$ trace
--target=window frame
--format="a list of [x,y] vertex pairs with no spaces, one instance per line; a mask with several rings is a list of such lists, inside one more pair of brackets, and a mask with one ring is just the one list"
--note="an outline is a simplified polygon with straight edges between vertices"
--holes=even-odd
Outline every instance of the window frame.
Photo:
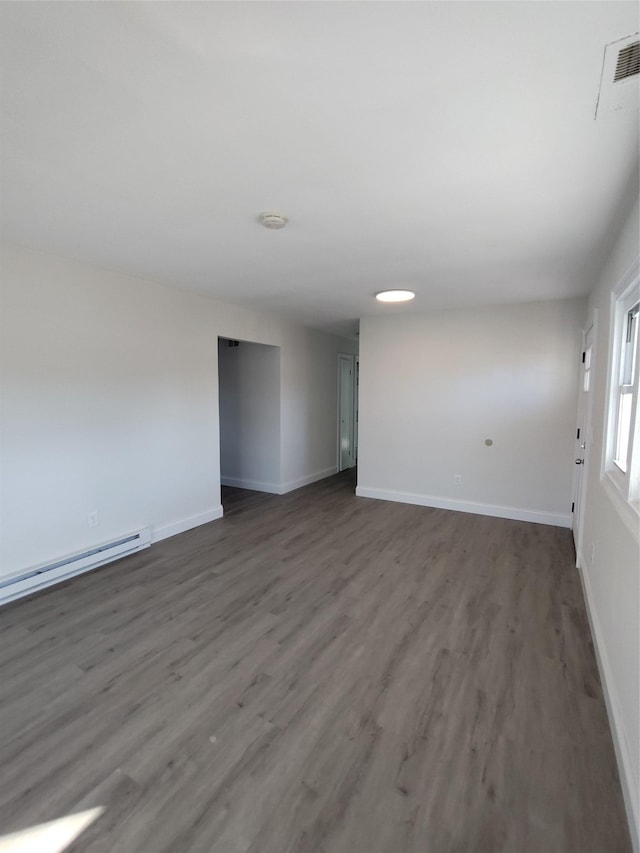
[[[615,390],[616,397],[613,464],[624,474],[628,473],[631,463],[635,415],[637,411],[638,383],[637,367],[638,343],[638,316],[640,309],[640,299],[634,300],[636,294],[632,292],[622,305],[622,319],[619,346],[619,366],[617,386]],[[624,458],[621,457],[620,450],[621,415],[623,401],[628,401],[629,416],[628,435],[626,436]]]
[[[627,334],[629,314],[640,300],[639,262],[637,258],[631,268],[611,294],[611,314],[612,326],[606,421],[606,427],[602,476],[611,484],[622,499],[636,514],[640,515],[640,414],[639,410],[640,336],[636,335],[635,352],[635,370],[632,384],[625,384],[623,374],[627,354],[623,354],[623,343]],[[623,395],[631,395],[631,419],[625,472],[615,458],[618,444],[620,402]],[[640,321],[640,317],[636,316],[636,330]]]

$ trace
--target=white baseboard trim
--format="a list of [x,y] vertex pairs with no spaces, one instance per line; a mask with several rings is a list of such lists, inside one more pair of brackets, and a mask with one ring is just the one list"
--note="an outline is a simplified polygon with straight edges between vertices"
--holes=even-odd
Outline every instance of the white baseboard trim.
[[618,767],[624,801],[628,820],[632,846],[635,853],[640,853],[640,821],[639,804],[640,792],[634,774],[631,758],[631,751],[626,737],[616,688],[597,612],[593,602],[593,595],[588,574],[583,568],[585,564],[583,554],[578,554],[577,565],[582,584],[588,617],[607,710]]
[[151,542],[152,544],[181,533],[206,523],[219,519],[223,517],[223,507],[220,505],[204,512],[160,527],[152,528],[151,535]]
[[443,509],[543,524],[554,526],[571,528],[571,516],[560,514],[521,508],[488,504],[483,504],[429,495],[388,490],[358,485],[356,489],[356,496]]
[[333,467],[319,471],[296,480],[290,481],[282,484],[280,488],[279,494],[284,494],[326,478],[337,473],[337,467],[333,465]]
[[280,484],[223,476],[221,476],[221,485],[274,494],[280,494]]

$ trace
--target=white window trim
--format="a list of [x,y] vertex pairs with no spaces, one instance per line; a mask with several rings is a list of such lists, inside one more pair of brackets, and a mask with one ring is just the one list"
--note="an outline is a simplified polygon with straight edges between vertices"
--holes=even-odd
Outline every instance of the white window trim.
[[629,503],[623,496],[620,491],[610,478],[605,475],[602,481],[603,488],[615,510],[629,531],[633,536],[636,542],[640,544],[640,526],[639,521],[640,513],[640,509],[637,503]]
[[[631,439],[630,462],[628,470],[625,474],[613,461],[616,439],[619,381],[621,365],[621,338],[628,311],[640,299],[640,259],[637,258],[611,294],[609,365],[607,380],[607,405],[605,413],[605,437],[601,470],[601,480],[614,504],[625,520],[637,526],[640,515],[640,446],[637,440],[633,446],[633,422]],[[636,386],[639,379],[636,374]]]

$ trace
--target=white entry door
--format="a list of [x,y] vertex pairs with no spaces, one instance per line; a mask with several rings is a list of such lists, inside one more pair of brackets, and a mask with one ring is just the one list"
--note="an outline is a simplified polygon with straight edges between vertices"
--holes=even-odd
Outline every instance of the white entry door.
[[354,357],[350,355],[339,355],[339,363],[338,382],[339,386],[338,413],[338,463],[340,471],[353,467],[355,463],[354,436]]
[[591,415],[592,381],[594,373],[594,325],[592,324],[584,334],[581,367],[577,424],[574,447],[574,456],[575,468],[574,472],[573,503],[572,507],[573,519],[572,527],[577,558],[581,557],[582,538],[584,518],[584,490],[589,457],[589,449],[591,434]]

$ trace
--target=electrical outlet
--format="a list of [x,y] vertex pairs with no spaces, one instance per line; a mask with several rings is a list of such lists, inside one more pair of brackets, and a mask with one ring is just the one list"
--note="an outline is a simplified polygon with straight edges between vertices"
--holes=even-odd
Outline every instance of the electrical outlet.
[[463,484],[462,483],[462,479],[463,479],[461,474],[453,474],[454,484],[459,485]]
[[88,513],[88,524],[89,528],[95,527],[99,525],[98,511],[93,511]]

